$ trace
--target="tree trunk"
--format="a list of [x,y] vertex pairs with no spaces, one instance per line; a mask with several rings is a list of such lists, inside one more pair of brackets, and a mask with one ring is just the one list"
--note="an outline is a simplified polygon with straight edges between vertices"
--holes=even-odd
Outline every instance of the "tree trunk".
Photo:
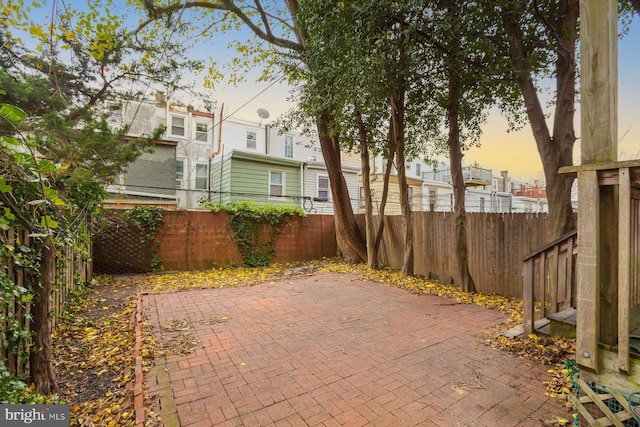
[[[459,116],[461,93],[461,78],[456,66],[450,62],[448,73],[448,103],[447,107],[449,128],[448,141],[449,149],[450,165],[454,195],[455,237],[456,276],[453,282],[459,284],[460,288],[466,292],[476,292],[475,284],[469,271],[468,260],[468,250],[466,234],[465,189],[465,184],[462,169],[462,160],[463,156],[460,143]],[[454,58],[459,54],[460,47],[459,39],[453,38],[451,50]]]
[[398,181],[400,193],[400,200],[403,223],[405,233],[404,238],[404,250],[403,263],[401,271],[403,275],[409,276],[413,275],[414,264],[413,239],[413,224],[412,213],[408,193],[408,186],[406,177],[405,156],[405,146],[404,133],[405,129],[404,116],[405,110],[404,106],[405,98],[405,91],[401,84],[393,92],[391,96],[391,119],[390,121],[391,129],[390,133],[394,141],[396,156],[396,164],[398,175]]
[[[330,132],[331,116],[330,111],[325,111],[316,118],[319,139],[331,187],[338,249],[347,262],[357,263],[367,261],[367,256],[365,240],[356,223],[347,186],[341,168],[341,154],[338,137]],[[305,28],[299,24],[296,17],[299,7],[299,0],[284,0],[295,24],[293,29],[302,53],[306,47],[309,37]],[[233,2],[229,3],[234,7]]]
[[[358,131],[361,158],[362,172],[362,176],[365,204],[365,220],[366,236],[367,264],[370,269],[378,269],[379,267],[377,246],[375,244],[376,230],[373,218],[373,204],[370,181],[370,159],[369,155],[367,131],[359,109],[355,106],[354,114]],[[378,217],[382,221],[383,217]]]
[[330,113],[324,113],[317,121],[318,135],[331,187],[338,248],[346,261],[353,263],[365,262],[367,258],[366,246],[362,235],[356,223],[347,186],[341,168],[341,155],[338,137],[330,133]]
[[521,28],[518,23],[521,18],[517,12],[513,2],[507,2],[502,7],[502,16],[509,42],[511,57],[518,85],[522,94],[535,141],[543,166],[545,176],[547,197],[549,205],[549,225],[546,238],[550,241],[574,229],[576,225],[571,202],[571,189],[574,178],[558,174],[558,168],[573,165],[572,155],[575,136],[573,122],[574,118],[575,86],[575,46],[577,38],[577,26],[579,11],[577,0],[561,0],[559,6],[559,15],[556,20],[556,30],[564,37],[559,41],[558,58],[556,64],[557,103],[554,117],[553,136],[549,131],[543,110],[534,85],[533,78]]
[[384,228],[384,222],[385,212],[389,189],[389,183],[395,155],[395,147],[393,142],[393,138],[389,138],[388,157],[387,165],[386,165],[383,178],[383,187],[379,209],[378,214],[380,220],[378,224],[378,228],[376,232],[374,246],[377,252],[378,251],[382,240]]
[[52,361],[50,310],[50,299],[53,287],[53,279],[55,260],[55,254],[51,242],[45,242],[42,249],[40,267],[40,282],[33,285],[35,295],[32,312],[35,336],[30,356],[30,375],[37,391],[42,394],[49,395],[57,391],[57,383]]

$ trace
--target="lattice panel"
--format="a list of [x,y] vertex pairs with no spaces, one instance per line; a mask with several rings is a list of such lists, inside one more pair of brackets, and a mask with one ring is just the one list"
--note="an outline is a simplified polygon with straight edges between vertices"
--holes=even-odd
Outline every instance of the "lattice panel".
[[610,426],[623,427],[636,427],[640,426],[637,419],[634,416],[633,411],[630,405],[636,406],[636,402],[628,402],[627,397],[615,391],[594,383],[588,384],[580,378],[573,378],[577,391],[576,395],[571,396],[572,400],[576,407],[577,416],[575,425],[579,426],[600,427]]
[[112,223],[93,238],[93,260],[94,272],[100,274],[110,274],[143,273],[151,271],[153,239],[145,236],[145,232],[125,223]]

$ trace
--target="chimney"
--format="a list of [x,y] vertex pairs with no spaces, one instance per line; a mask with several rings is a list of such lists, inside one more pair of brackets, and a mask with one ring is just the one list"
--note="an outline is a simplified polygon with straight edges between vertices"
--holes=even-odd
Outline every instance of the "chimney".
[[167,100],[164,92],[159,90],[157,90],[155,94],[155,98],[156,106],[160,107],[164,107],[166,104]]

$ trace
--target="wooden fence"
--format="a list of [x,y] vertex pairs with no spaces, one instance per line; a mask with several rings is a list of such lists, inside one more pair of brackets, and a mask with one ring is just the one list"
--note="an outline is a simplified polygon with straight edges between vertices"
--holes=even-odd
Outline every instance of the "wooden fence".
[[[28,301],[23,301],[17,296],[11,297],[5,288],[0,288],[3,298],[9,296],[8,301],[0,307],[0,359],[6,366],[9,372],[14,375],[20,375],[28,372],[28,339],[24,336],[14,336],[10,333],[15,328],[9,325],[16,321],[25,331],[30,331],[30,312],[31,306]],[[92,264],[89,256],[90,248],[80,251],[71,243],[57,248],[56,265],[54,275],[54,288],[51,298],[51,317],[52,329],[56,326],[59,316],[63,311],[70,293],[77,288],[80,283],[84,283],[90,280],[92,276]],[[12,255],[1,264],[2,271],[14,284],[29,289],[37,279],[29,276],[28,272],[20,266],[20,262],[15,254],[22,252],[14,249]],[[25,229],[11,229],[7,231],[0,230],[0,243],[14,248],[20,246],[33,249],[33,243]]]
[[[469,268],[478,291],[518,297],[523,297],[523,281],[522,277],[524,257],[544,245],[547,220],[547,214],[529,214],[467,213],[467,238],[469,253]],[[447,282],[451,281],[455,270],[454,240],[455,220],[452,212],[413,212],[414,242],[414,273]],[[403,233],[402,216],[386,216],[382,250],[379,257],[384,264],[393,268],[400,268],[403,260]],[[358,218],[359,225],[363,230],[364,218],[361,214]]]

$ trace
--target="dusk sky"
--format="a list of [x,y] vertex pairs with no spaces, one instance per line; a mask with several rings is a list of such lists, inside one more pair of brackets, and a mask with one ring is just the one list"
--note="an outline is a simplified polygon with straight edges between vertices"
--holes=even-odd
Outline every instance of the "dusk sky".
[[[544,180],[542,164],[529,126],[525,126],[521,131],[508,133],[506,119],[496,110],[491,113],[488,121],[484,127],[480,147],[471,149],[465,153],[463,161],[465,165],[476,163],[485,168],[492,169],[496,176],[502,170],[508,170],[513,178],[529,181],[536,180]],[[618,151],[620,160],[640,158],[640,77],[640,22],[637,17],[632,25],[629,33],[619,41],[619,116]],[[292,104],[288,102],[288,88],[283,84],[276,84],[233,116],[253,121],[260,120],[256,112],[258,108],[267,108],[273,118],[286,111]],[[238,88],[226,87],[216,93],[216,97],[225,104],[225,111],[234,111],[262,90],[268,87],[268,83],[256,84],[248,83]],[[575,128],[577,137],[580,138],[580,107],[577,103]],[[574,162],[579,163],[580,142],[579,138],[574,147]],[[553,123],[549,120],[549,127]]]

